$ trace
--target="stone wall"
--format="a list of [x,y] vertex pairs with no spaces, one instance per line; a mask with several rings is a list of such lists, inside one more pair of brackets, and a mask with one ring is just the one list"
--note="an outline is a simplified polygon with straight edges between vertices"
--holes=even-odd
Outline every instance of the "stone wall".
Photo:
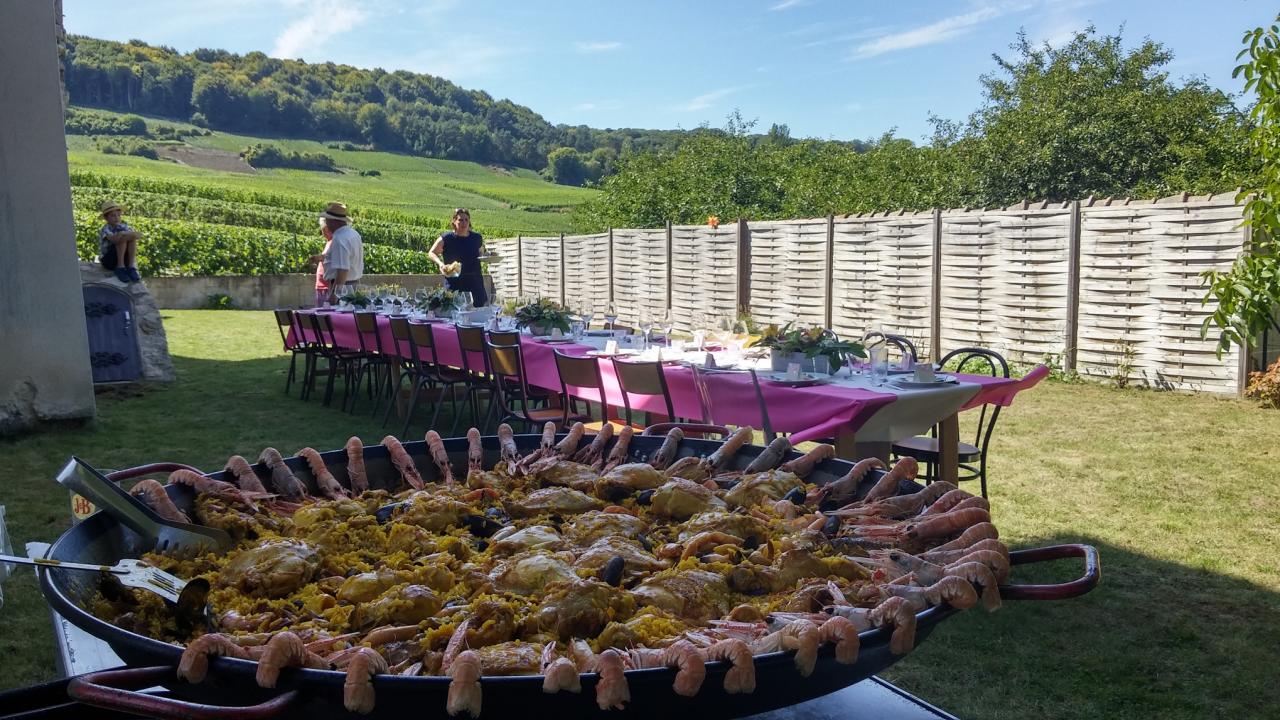
[[83,302],[76,256],[75,238],[66,155],[54,2],[0,2],[0,109],[0,224],[0,253],[5,259],[4,277],[0,282],[0,415],[0,436],[50,421],[93,417],[95,407]]
[[[310,307],[314,302],[314,276],[307,274],[287,274],[283,275],[183,277],[162,277],[146,278],[145,282],[159,307],[169,309],[196,309],[208,307],[210,295],[220,294],[228,296],[237,309],[262,310],[280,308]],[[368,286],[387,285],[398,285],[411,292],[421,289],[434,288],[444,283],[441,275],[365,275],[361,283]],[[492,289],[492,280],[486,276],[486,284]]]

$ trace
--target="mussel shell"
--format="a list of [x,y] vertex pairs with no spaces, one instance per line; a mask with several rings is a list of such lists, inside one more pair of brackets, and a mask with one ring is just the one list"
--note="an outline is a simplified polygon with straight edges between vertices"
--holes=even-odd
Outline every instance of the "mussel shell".
[[487,515],[479,515],[473,514],[465,517],[463,522],[473,536],[482,538],[486,538],[492,535],[505,526],[505,524]]
[[803,487],[796,487],[784,495],[783,499],[789,501],[795,505],[800,506],[805,505],[806,493]]
[[654,489],[646,489],[637,494],[636,499],[637,504],[642,505],[650,505],[655,491]]
[[599,575],[601,581],[614,587],[620,586],[622,580],[625,563],[625,559],[621,556],[614,555],[602,568]]

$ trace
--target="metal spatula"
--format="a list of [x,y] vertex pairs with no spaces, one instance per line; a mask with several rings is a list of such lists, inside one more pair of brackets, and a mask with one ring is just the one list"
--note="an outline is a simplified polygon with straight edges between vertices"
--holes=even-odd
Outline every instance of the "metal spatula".
[[198,578],[190,583],[136,559],[122,559],[114,566],[67,562],[45,558],[32,558],[4,555],[0,555],[0,562],[6,562],[51,568],[109,573],[115,576],[123,585],[153,592],[168,601],[177,604],[189,584],[203,584],[205,594],[208,590],[208,582]]
[[57,477],[57,481],[65,487],[86,497],[98,507],[135,532],[154,542],[154,549],[162,553],[180,556],[189,556],[229,550],[234,544],[228,533],[215,528],[166,520],[84,461],[73,456]]

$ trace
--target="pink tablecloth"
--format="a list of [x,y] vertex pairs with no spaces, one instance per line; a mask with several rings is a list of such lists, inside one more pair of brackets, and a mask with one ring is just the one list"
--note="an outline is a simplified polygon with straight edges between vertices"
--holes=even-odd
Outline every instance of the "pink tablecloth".
[[[902,437],[917,433],[954,412],[990,403],[1010,405],[1016,393],[1034,385],[1049,371],[1041,365],[1021,380],[959,374],[960,383],[938,393],[940,402],[934,403],[916,393],[912,423],[884,423],[896,404],[905,409],[908,403],[896,403],[903,395],[889,387],[873,389],[840,384],[795,388],[761,382],[761,388],[774,430],[793,434],[796,442],[858,430],[876,415],[885,426],[899,428]],[[748,376],[719,376],[716,381],[733,385],[730,392],[715,392],[714,422],[761,427],[760,410]],[[555,350],[579,356],[594,348],[572,343],[542,343],[522,335],[521,343],[530,384],[559,391],[561,386],[554,358]],[[691,369],[669,364],[664,370],[677,417],[702,418],[702,412]],[[438,362],[459,368],[463,362],[455,326],[444,323],[432,323]],[[336,342],[343,347],[360,349],[353,313],[332,314]],[[610,359],[599,360],[609,405],[622,407],[622,397]],[[631,396],[632,409],[665,414],[665,405],[660,397]],[[377,316],[383,351],[400,355],[406,348],[396,349],[386,316]],[[595,389],[568,388],[575,397],[597,402],[600,394]],[[483,366],[478,353],[472,360],[472,367]]]

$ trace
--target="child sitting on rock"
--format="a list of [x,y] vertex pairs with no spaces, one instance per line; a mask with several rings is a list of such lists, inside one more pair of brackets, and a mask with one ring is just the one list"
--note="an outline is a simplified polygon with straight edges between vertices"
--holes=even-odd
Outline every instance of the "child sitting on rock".
[[140,234],[122,221],[123,207],[114,202],[108,201],[101,207],[101,216],[106,221],[100,231],[100,263],[105,269],[113,271],[116,277],[123,283],[140,282],[141,279],[136,266],[137,241]]

